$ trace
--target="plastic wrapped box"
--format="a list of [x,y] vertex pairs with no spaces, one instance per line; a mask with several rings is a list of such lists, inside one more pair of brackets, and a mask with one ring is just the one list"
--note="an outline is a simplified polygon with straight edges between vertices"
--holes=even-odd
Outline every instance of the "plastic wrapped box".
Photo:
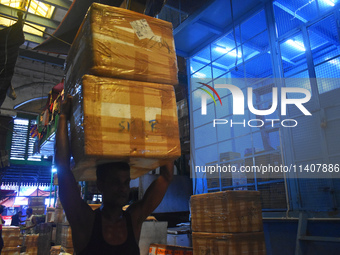
[[77,80],[85,74],[91,74],[101,76],[168,84],[176,85],[178,83],[177,74],[177,61],[173,37],[172,24],[168,22],[141,14],[129,10],[93,3],[89,9],[73,43],[68,55],[66,62],[66,77],[65,81],[67,86],[71,86],[75,84]]
[[20,240],[20,228],[16,226],[3,226],[2,233],[2,237],[6,248],[12,247],[16,247],[20,245],[22,245],[22,240]]
[[77,180],[95,180],[95,166],[99,163],[113,161],[124,161],[129,163],[131,168],[131,178],[137,178],[145,173],[179,157],[181,153],[175,95],[173,86],[169,85],[123,80],[85,75],[80,83],[73,87],[71,95],[73,95],[73,120],[71,120],[71,143],[73,156],[76,164],[73,172]]
[[1,254],[4,255],[20,255],[21,247],[4,247],[2,250]]

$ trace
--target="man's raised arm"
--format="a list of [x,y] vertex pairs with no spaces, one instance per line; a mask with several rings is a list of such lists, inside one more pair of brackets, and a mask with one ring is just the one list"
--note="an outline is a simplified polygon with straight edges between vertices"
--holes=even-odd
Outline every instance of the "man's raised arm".
[[131,213],[136,215],[138,220],[138,224],[142,224],[145,219],[156,209],[161,202],[171,182],[173,177],[174,163],[170,162],[160,168],[160,175],[157,179],[153,181],[144,194],[143,199],[130,206],[128,209]]
[[65,211],[67,218],[71,225],[78,224],[81,216],[92,212],[91,208],[81,199],[80,192],[78,188],[78,185],[70,169],[70,153],[68,133],[68,128],[67,123],[71,116],[71,107],[72,97],[68,95],[67,97],[62,105],[61,113],[59,117],[58,129],[56,134],[55,155],[55,160],[57,168],[58,173],[59,193],[60,200]]

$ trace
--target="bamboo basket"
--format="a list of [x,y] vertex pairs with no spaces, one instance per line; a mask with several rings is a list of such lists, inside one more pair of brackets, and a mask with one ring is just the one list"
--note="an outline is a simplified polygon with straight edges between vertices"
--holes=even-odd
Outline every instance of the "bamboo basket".
[[196,195],[191,196],[191,206],[192,226],[192,230],[198,232],[221,233],[255,232],[263,231],[262,218],[262,213],[260,197],[260,192],[256,191],[224,191],[220,192]]
[[194,255],[259,255],[265,255],[266,253],[264,234],[263,232],[243,233],[214,233],[192,232],[193,252]]

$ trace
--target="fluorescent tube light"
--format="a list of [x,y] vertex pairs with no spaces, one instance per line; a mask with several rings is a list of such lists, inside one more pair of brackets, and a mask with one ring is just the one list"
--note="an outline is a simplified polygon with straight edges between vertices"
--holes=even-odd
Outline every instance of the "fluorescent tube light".
[[286,41],[286,43],[295,48],[302,51],[306,51],[306,50],[304,46],[301,42],[290,39]]

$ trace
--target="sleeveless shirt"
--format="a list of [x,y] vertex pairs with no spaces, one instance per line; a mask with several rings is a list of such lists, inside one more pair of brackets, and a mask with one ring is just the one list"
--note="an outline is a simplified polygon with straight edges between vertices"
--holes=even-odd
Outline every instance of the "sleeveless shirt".
[[[32,221],[32,220],[34,216],[33,213],[30,217],[26,217],[26,222],[25,220],[26,224],[26,227],[30,227],[34,225]],[[26,230],[26,234],[33,234],[34,232],[33,228],[29,228],[31,229]]]
[[123,215],[126,219],[127,231],[127,238],[125,242],[119,245],[111,245],[107,243],[104,239],[102,232],[102,218],[100,209],[99,208],[95,210],[95,218],[92,232],[90,240],[88,244],[85,249],[77,255],[140,255],[139,247],[135,239],[131,218],[130,213],[123,211]]

